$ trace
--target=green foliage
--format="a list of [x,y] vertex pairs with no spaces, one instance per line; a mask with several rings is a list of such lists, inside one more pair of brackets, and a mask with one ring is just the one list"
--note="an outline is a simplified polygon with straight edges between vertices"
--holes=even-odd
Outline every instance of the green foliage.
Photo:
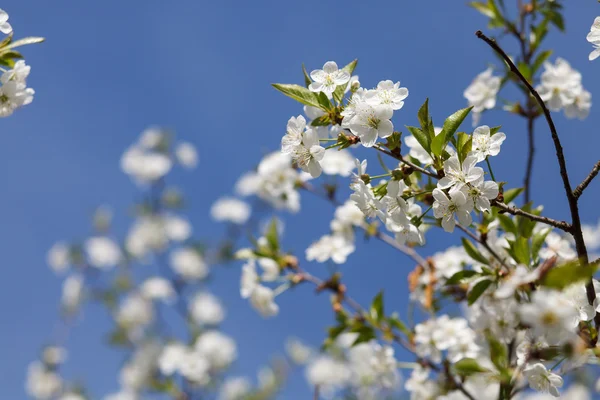
[[444,145],[450,141],[454,134],[471,111],[473,107],[469,107],[457,111],[446,119],[443,125],[443,130],[439,135],[443,136],[444,140]]
[[319,94],[312,92],[306,88],[295,84],[276,84],[278,83],[272,85],[273,87],[289,97],[305,105],[319,108],[325,111],[329,111],[332,106],[326,95],[321,92]]
[[482,367],[475,359],[469,358],[465,358],[460,360],[453,365],[454,369],[459,375],[464,377],[479,373],[485,372],[489,372],[489,369]]
[[483,294],[492,283],[492,281],[488,279],[483,279],[474,285],[474,287],[468,292],[467,297],[468,305],[474,304]]
[[598,269],[598,261],[583,265],[578,261],[572,261],[553,268],[541,279],[541,285],[546,287],[560,290],[573,284],[580,282],[589,280]]
[[481,254],[475,246],[469,240],[465,238],[461,238],[463,246],[467,254],[473,259],[483,264],[487,265],[489,264],[489,260]]
[[373,320],[379,322],[385,317],[384,308],[383,295],[383,291],[380,291],[373,300],[371,304],[370,311],[370,315]]

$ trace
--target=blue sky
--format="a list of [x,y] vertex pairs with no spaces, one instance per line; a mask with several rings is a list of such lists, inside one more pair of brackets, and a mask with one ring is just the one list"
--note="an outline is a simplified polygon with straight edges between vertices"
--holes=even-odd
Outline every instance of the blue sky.
[[[381,79],[398,80],[411,91],[403,109],[395,114],[395,125],[415,125],[417,109],[428,96],[435,123],[464,105],[463,90],[495,58],[486,45],[474,37],[475,30],[485,28],[485,19],[459,1],[218,1],[79,1],[28,2],[11,0],[3,4],[18,37],[29,35],[46,36],[47,43],[22,49],[33,68],[29,83],[37,91],[33,104],[1,122],[0,173],[4,194],[0,199],[0,253],[3,257],[3,283],[0,292],[0,309],[5,321],[0,333],[3,355],[0,359],[0,385],[4,398],[21,399],[26,366],[49,337],[55,320],[61,282],[45,265],[46,250],[58,239],[80,240],[90,233],[90,216],[97,205],[110,204],[117,217],[116,228],[122,238],[127,224],[127,209],[137,189],[119,169],[119,156],[146,126],[157,124],[171,128],[198,147],[201,161],[199,169],[173,177],[187,192],[190,216],[199,239],[223,228],[208,220],[208,207],[221,194],[227,194],[242,171],[252,168],[263,153],[276,149],[288,118],[301,112],[299,105],[270,88],[270,82],[302,82],[301,62],[311,70],[332,59],[342,65],[359,57],[358,74],[364,87],[372,87]],[[252,374],[273,355],[282,351],[285,338],[294,335],[318,345],[332,319],[327,298],[301,287],[280,298],[281,317],[263,322],[237,294],[239,266],[217,271],[213,289],[228,306],[228,318],[222,329],[238,339],[240,358],[234,372]],[[361,244],[342,270],[354,297],[365,304],[381,289],[386,289],[386,308],[403,310],[407,297],[406,276],[414,264],[381,243]],[[65,374],[85,379],[95,396],[117,388],[115,370],[122,355],[103,350],[102,335],[109,326],[105,313],[91,306],[68,340],[72,352]],[[556,52],[583,73],[583,85],[595,95],[600,85],[596,72],[600,64],[587,62],[590,46],[584,39],[600,5],[591,0],[566,5],[567,35],[550,34]],[[556,118],[574,184],[582,180],[597,159],[599,115],[593,106],[592,115],[584,122]],[[535,166],[533,193],[548,215],[565,220],[568,216],[548,130],[541,120],[537,126],[538,155]],[[507,137],[501,156],[494,160],[494,173],[514,187],[520,185],[525,158],[525,128],[522,119],[491,111],[482,121],[492,126],[502,124]],[[303,215],[287,218],[286,247],[301,253],[310,242],[326,232],[332,209],[318,200],[303,198]],[[586,223],[598,221],[596,200],[600,185],[593,183],[582,199],[581,207]],[[309,392],[301,375],[295,376],[281,399],[306,399]],[[443,248],[458,236],[432,235],[424,254]],[[312,273],[325,275],[324,265],[307,265]]]

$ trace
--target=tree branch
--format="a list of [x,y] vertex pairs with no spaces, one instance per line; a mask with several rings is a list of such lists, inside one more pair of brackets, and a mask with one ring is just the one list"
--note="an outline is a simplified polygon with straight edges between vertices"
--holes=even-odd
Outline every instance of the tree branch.
[[[531,94],[536,100],[543,112],[550,129],[559,165],[560,173],[568,202],[572,219],[571,227],[569,231],[573,237],[576,245],[577,254],[581,264],[584,265],[588,263],[588,255],[582,231],[577,198],[572,190],[567,171],[566,163],[562,146],[554,122],[548,109],[538,93],[523,75],[504,51],[495,41],[484,35],[481,31],[477,31],[476,36],[485,42],[504,59],[510,69],[521,81],[527,88]],[[596,295],[591,277],[586,286],[586,293],[589,304],[593,305]],[[600,328],[600,313],[597,312],[594,320],[597,329]]]
[[540,222],[557,228],[570,233],[572,227],[570,224],[564,221],[560,221],[549,218],[548,217],[540,216],[530,213],[516,207],[509,206],[504,203],[493,200],[492,205],[512,215],[516,215],[525,217],[534,221]]
[[427,170],[409,161],[404,159],[403,155],[397,155],[379,146],[375,145],[373,148],[407,165],[413,169],[434,178],[439,179],[439,177],[437,174]]
[[533,163],[535,151],[534,132],[534,117],[530,115],[526,118],[528,118],[528,155],[526,168],[526,172],[524,180],[524,191],[525,203],[529,202],[531,198],[530,193],[531,179],[533,168]]
[[594,166],[589,174],[576,188],[573,192],[573,196],[578,199],[582,194],[583,192],[591,182],[598,174],[600,171],[600,161],[598,161]]

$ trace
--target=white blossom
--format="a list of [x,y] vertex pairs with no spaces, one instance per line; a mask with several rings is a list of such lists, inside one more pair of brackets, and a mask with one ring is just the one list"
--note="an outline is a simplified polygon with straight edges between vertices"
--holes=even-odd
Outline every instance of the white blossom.
[[197,352],[209,362],[211,369],[216,370],[222,370],[228,367],[237,357],[237,347],[235,341],[228,336],[218,331],[213,330],[211,331],[206,331],[201,335],[199,336],[194,345]]
[[88,258],[90,264],[95,267],[102,269],[105,269],[113,267],[121,261],[121,250],[117,243],[112,239],[105,237],[93,237],[86,240],[84,245]]
[[331,97],[337,86],[343,85],[347,84],[350,79],[350,74],[344,70],[339,70],[337,64],[332,61],[327,61],[324,65],[322,70],[313,70],[310,74],[311,79],[314,81],[309,86],[309,90],[316,92],[324,92],[329,97]]
[[186,280],[204,279],[209,273],[208,267],[201,254],[197,251],[191,248],[180,248],[171,252],[170,257],[170,264],[174,271]]
[[250,216],[251,212],[251,207],[245,202],[234,198],[224,197],[216,201],[212,206],[210,211],[213,219],[222,222],[230,222],[236,224],[244,224]]
[[594,49],[589,55],[589,59],[590,61],[594,60],[600,56],[600,17],[596,17],[593,23],[587,36],[587,41],[591,43],[594,47]]
[[563,387],[563,380],[559,375],[555,374],[548,370],[546,368],[541,362],[528,366],[522,371],[528,381],[531,388],[543,393],[548,393],[555,397],[559,397],[560,395],[558,388]]
[[200,325],[217,325],[223,321],[225,317],[225,311],[218,298],[207,292],[200,292],[194,296],[189,305],[190,316],[194,322]]
[[264,318],[271,317],[277,315],[279,311],[279,307],[274,301],[275,294],[272,289],[262,285],[257,284],[252,290],[249,297],[252,307],[261,314]]
[[479,119],[479,115],[486,109],[493,109],[496,105],[496,97],[501,85],[501,78],[493,75],[493,70],[489,68],[478,75],[467,88],[464,93],[464,97],[467,99],[469,106],[473,106],[473,124],[476,125]]
[[393,110],[398,110],[402,108],[404,104],[404,100],[408,97],[408,89],[400,86],[400,82],[395,83],[390,80],[379,81],[376,89],[371,90],[366,93],[366,100],[370,105],[375,106],[383,105],[389,107]]
[[173,286],[170,281],[162,277],[155,276],[146,279],[140,286],[140,293],[145,297],[152,300],[161,300],[167,303],[171,303],[175,301],[177,295]]
[[195,147],[190,143],[184,142],[177,145],[175,151],[175,155],[179,163],[183,166],[187,168],[195,168],[198,163],[198,155]]
[[11,33],[12,33],[13,30],[11,24],[8,22],[9,16],[4,10],[0,9],[0,32],[7,35]]
[[70,250],[68,244],[61,242],[57,242],[52,246],[48,252],[47,257],[47,262],[48,264],[54,272],[59,273],[65,272],[68,268],[70,263]]
[[540,96],[551,111],[558,111],[573,103],[575,99],[582,89],[581,82],[581,74],[577,71],[573,69],[567,61],[561,58],[557,58],[554,65],[549,62],[544,63],[545,70],[542,74],[541,79],[541,83],[536,88]]
[[450,198],[441,190],[437,188],[433,190],[433,196],[435,200],[433,207],[435,217],[443,219],[441,223],[443,228],[447,232],[453,232],[455,225],[455,215],[458,219],[460,224],[467,227],[471,224],[472,218],[470,213],[473,208],[472,202],[468,201],[465,195],[459,191],[450,192]]
[[501,132],[497,132],[492,135],[489,126],[484,125],[476,128],[473,133],[472,138],[472,154],[477,158],[477,162],[482,162],[487,156],[495,156],[499,154],[501,145],[506,138],[505,134]]

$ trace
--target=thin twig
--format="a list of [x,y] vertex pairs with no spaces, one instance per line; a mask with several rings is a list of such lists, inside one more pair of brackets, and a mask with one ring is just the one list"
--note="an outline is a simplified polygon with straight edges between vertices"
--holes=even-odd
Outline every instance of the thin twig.
[[565,221],[560,221],[556,220],[546,217],[533,214],[513,206],[509,206],[504,203],[496,201],[492,201],[492,205],[512,215],[516,215],[525,217],[534,221],[540,222],[557,228],[562,230],[566,232],[570,232],[572,228],[570,224]]
[[407,160],[401,155],[397,155],[387,150],[380,146],[376,145],[373,148],[407,165],[413,169],[431,177],[438,179],[439,177],[437,174],[427,170]]
[[524,193],[525,203],[529,203],[531,199],[530,192],[531,194],[531,179],[533,168],[533,164],[535,151],[534,132],[534,122],[535,118],[531,115],[528,115],[528,126],[527,130],[528,132],[528,154],[527,159],[526,172],[524,180]]
[[495,258],[499,261],[501,265],[505,267],[508,271],[510,268],[506,265],[505,260],[498,255],[484,239],[476,235],[465,227],[459,224],[456,225],[456,226],[474,240],[479,243]]
[[[548,109],[539,94],[522,74],[510,58],[498,44],[493,40],[484,35],[481,31],[477,31],[476,36],[485,42],[504,59],[510,69],[521,81],[527,88],[531,94],[536,100],[543,112],[550,129],[559,165],[560,173],[568,202],[572,220],[570,232],[574,239],[579,260],[582,265],[588,264],[588,254],[583,236],[577,198],[573,193],[568,174],[563,149],[554,122]],[[586,284],[586,293],[589,304],[593,305],[596,298],[595,290],[591,277]],[[597,330],[600,328],[600,313],[597,312],[594,319]],[[596,339],[593,344],[595,346]]]
[[591,171],[588,175],[576,188],[573,192],[573,194],[575,198],[579,198],[582,194],[585,189],[598,174],[600,171],[600,161],[598,161],[594,166]]

